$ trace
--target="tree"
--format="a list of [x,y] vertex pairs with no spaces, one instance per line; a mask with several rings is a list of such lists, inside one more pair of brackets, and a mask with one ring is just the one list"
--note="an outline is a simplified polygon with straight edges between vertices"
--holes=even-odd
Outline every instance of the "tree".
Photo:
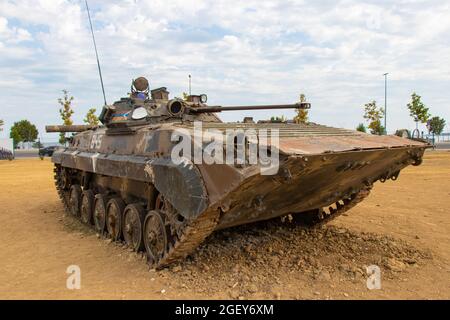
[[90,125],[95,126],[99,124],[99,120],[95,113],[96,113],[96,109],[95,108],[91,108],[86,115],[85,119],[83,120],[86,124]]
[[18,143],[23,142],[32,142],[36,140],[38,136],[38,131],[35,125],[31,123],[27,120],[22,120],[18,122],[15,122],[11,128],[10,134],[10,138],[12,138],[13,139],[14,147],[16,147]]
[[378,108],[376,104],[376,103],[375,99],[374,101],[368,103],[364,105],[365,112],[364,117],[368,122],[369,123],[368,127],[370,130],[371,134],[373,134],[382,135],[386,129],[381,125],[381,121],[384,117],[384,111],[382,108]]
[[284,115],[280,116],[282,117],[276,116],[272,116],[270,120],[271,122],[280,123],[286,122],[286,119]]
[[4,122],[1,118],[0,120],[0,132],[3,131],[3,128],[2,128],[4,124]]
[[445,127],[446,123],[445,119],[435,116],[429,120],[428,125],[430,133],[433,133],[433,135],[438,135],[438,140],[439,138],[439,136],[443,131]]
[[[72,125],[73,123],[72,118],[71,118],[74,113],[73,109],[72,108],[72,102],[74,99],[73,95],[69,97],[69,92],[66,90],[62,90],[63,94],[63,98],[59,98],[58,103],[62,106],[59,110],[60,115],[62,120],[63,120],[63,125]],[[60,133],[60,138],[59,140],[60,144],[65,144],[67,139],[65,133]]]
[[418,95],[414,92],[411,96],[411,102],[407,104],[407,108],[409,109],[410,115],[414,120],[416,123],[416,129],[418,129],[418,124],[419,122],[423,123],[427,122],[430,116],[429,112],[428,114],[429,109],[424,104],[421,100],[421,96]]
[[357,126],[356,130],[362,132],[366,133],[367,131],[367,130],[363,123],[361,123]]
[[[294,118],[294,122],[297,123],[303,123],[303,124],[308,122],[308,110],[306,109],[296,109],[297,114]],[[306,99],[304,93],[300,94],[299,102],[306,102]]]

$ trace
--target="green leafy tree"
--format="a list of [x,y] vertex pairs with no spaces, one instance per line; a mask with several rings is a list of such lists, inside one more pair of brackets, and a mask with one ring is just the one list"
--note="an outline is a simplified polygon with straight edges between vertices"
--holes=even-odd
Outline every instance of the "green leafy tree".
[[281,117],[277,116],[272,116],[270,120],[272,121],[270,122],[281,123],[286,122],[286,118],[283,114]]
[[435,116],[429,120],[429,128],[430,132],[436,135],[438,135],[438,139],[439,141],[439,136],[443,131],[445,127],[446,123],[445,119]]
[[4,130],[3,129],[2,127],[4,126],[4,122],[1,118],[0,120],[0,132]]
[[95,113],[96,113],[96,109],[95,108],[91,108],[86,115],[84,122],[89,125],[95,126],[99,124],[99,120]]
[[356,128],[356,130],[362,132],[366,133],[367,131],[367,130],[364,124],[362,123],[360,123]]
[[384,110],[381,108],[377,107],[376,102],[374,99],[373,101],[368,103],[364,105],[365,112],[364,117],[368,123],[368,129],[370,129],[371,134],[382,135],[386,129],[381,125],[381,121],[384,117]]
[[27,120],[22,120],[18,122],[15,122],[11,128],[10,134],[10,138],[13,138],[14,148],[16,147],[18,143],[23,142],[33,142],[37,139],[38,135],[38,131],[35,125],[31,123]]
[[[75,98],[73,96],[69,96],[69,92],[66,90],[62,90],[63,94],[63,98],[59,98],[58,103],[62,106],[59,110],[60,115],[62,120],[63,120],[63,125],[72,125],[73,123],[72,116],[74,112],[72,108],[72,102]],[[67,140],[66,135],[65,133],[60,133],[60,138],[59,140],[60,144],[65,144]]]
[[[296,109],[296,113],[297,113],[293,120],[294,120],[295,123],[303,123],[303,124],[308,122],[308,110],[306,109]],[[306,98],[304,94],[302,93],[299,98],[299,102],[306,102]]]
[[407,104],[407,108],[409,109],[410,115],[414,120],[416,123],[416,129],[418,129],[418,124],[419,122],[424,123],[426,123],[430,117],[429,110],[424,104],[421,100],[421,96],[418,95],[414,92],[411,96],[411,102]]

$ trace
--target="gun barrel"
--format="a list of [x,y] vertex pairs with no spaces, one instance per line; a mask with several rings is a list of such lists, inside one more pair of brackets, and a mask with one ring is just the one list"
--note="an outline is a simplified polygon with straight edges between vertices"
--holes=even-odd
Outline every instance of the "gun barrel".
[[91,129],[95,128],[97,126],[87,125],[51,125],[44,127],[46,128],[46,132],[50,133],[53,132],[82,132]]
[[195,113],[203,113],[228,111],[251,110],[255,110],[278,109],[310,109],[312,104],[303,102],[301,103],[290,104],[278,105],[270,105],[242,106],[214,106],[194,108],[190,110]]

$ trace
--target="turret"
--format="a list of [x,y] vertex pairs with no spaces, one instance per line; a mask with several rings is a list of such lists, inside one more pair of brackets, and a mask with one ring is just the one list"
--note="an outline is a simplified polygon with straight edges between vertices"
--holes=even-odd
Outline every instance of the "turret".
[[[111,105],[104,106],[99,118],[102,123],[107,127],[130,126],[161,123],[159,122],[188,121],[220,122],[215,113],[230,111],[255,110],[282,109],[311,109],[310,103],[302,102],[291,104],[257,105],[221,106],[220,105],[210,106],[206,105],[207,97],[205,94],[199,95],[190,95],[183,99],[177,98],[173,99],[169,99],[169,93],[165,87],[158,88],[150,91],[148,80],[142,77],[132,81],[130,97],[123,98]],[[79,132],[92,129],[92,126],[77,126],[46,126],[47,132]]]

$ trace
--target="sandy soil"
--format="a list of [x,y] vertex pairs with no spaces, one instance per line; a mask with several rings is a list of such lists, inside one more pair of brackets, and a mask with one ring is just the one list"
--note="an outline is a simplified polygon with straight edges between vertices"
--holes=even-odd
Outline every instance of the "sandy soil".
[[[404,169],[396,182],[377,183],[368,199],[330,224],[320,229],[308,229],[279,220],[220,231],[211,236],[194,254],[181,264],[159,272],[148,269],[142,256],[131,252],[127,248],[100,237],[91,230],[64,213],[53,186],[52,165],[49,160],[28,159],[0,162],[0,299],[105,299],[109,298],[128,299],[207,299],[211,298],[228,299],[398,299],[450,299],[450,152],[429,151],[426,155],[423,166]],[[365,266],[377,264],[382,270],[382,288],[378,290],[367,290]],[[69,265],[78,265],[81,269],[81,290],[66,289],[66,270]]]

